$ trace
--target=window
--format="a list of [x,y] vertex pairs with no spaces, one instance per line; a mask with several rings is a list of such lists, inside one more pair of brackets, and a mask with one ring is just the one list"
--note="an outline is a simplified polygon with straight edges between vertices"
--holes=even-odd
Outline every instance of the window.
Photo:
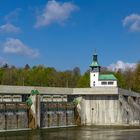
[[95,82],[94,80],[93,85],[95,88]]
[[101,82],[102,85],[107,85],[107,82]]
[[114,82],[108,82],[108,85],[113,85]]

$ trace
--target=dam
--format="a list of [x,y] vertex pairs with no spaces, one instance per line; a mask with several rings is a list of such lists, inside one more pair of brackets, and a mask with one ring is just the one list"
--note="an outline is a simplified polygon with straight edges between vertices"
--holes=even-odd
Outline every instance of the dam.
[[[67,127],[81,125],[115,125],[140,126],[140,95],[137,93],[115,87],[110,87],[80,88],[67,88],[45,87],[41,87],[19,86],[7,86],[1,85],[0,88],[0,131],[23,129],[49,128],[58,127]],[[33,102],[34,108],[28,105],[27,100],[30,96],[35,97]],[[36,91],[34,90],[38,91],[38,94],[32,94],[31,91]],[[33,111],[30,110],[33,108]]]
[[15,130],[31,129],[46,128],[67,127],[76,126],[85,126],[92,125],[90,126],[103,125],[131,126],[140,126],[140,94],[132,91],[118,88],[117,83],[116,77],[112,74],[102,74],[100,71],[100,66],[97,59],[97,55],[95,52],[90,68],[91,68],[90,75],[90,88],[71,88],[49,87],[25,86],[16,86],[0,85],[0,131]]

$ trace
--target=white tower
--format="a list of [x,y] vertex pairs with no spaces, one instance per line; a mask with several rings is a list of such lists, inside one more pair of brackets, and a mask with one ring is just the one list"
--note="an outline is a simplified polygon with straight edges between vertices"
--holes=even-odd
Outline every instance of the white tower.
[[90,66],[91,67],[90,76],[90,87],[94,87],[99,85],[99,76],[100,70],[100,66],[98,62],[97,55],[98,54],[94,53],[92,62]]

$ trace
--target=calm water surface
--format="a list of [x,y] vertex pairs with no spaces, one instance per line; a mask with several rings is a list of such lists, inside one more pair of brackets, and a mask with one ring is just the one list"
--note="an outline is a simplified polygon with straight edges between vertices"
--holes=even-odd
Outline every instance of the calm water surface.
[[74,127],[72,128],[67,128],[53,129],[49,129],[30,131],[11,132],[5,133],[0,133],[0,140],[140,140],[140,129],[106,129],[91,127]]

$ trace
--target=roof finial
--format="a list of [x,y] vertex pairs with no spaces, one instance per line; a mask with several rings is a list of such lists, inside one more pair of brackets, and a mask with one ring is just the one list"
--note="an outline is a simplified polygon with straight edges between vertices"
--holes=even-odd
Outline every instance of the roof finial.
[[94,49],[94,54],[96,54],[96,49]]

